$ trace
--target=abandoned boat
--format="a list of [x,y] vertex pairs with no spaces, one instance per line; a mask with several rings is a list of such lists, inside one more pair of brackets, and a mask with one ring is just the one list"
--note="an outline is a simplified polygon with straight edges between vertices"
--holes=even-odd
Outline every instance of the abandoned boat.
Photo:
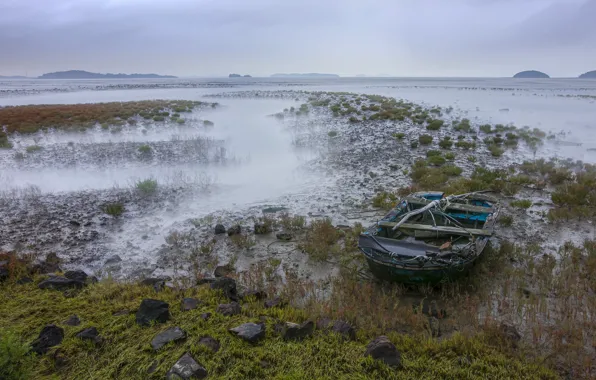
[[382,219],[360,234],[358,245],[365,257],[373,274],[380,279],[411,284],[436,284],[452,280],[466,273],[483,251],[493,233],[499,209],[497,200],[481,192],[447,196],[441,192],[417,192],[400,199],[395,207]]

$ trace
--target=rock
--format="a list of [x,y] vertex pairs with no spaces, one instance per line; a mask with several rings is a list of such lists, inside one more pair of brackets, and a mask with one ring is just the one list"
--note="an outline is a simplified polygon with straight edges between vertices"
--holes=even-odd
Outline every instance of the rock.
[[265,301],[264,306],[266,308],[270,308],[279,306],[283,306],[284,303],[282,301],[280,297],[275,297],[275,298]]
[[165,323],[170,317],[169,312],[169,304],[163,301],[152,299],[143,299],[140,306],[136,314],[136,321],[138,324],[146,326],[151,324],[153,322]]
[[248,290],[243,293],[241,297],[241,298],[245,299],[246,298],[253,297],[257,300],[261,300],[266,298],[267,296],[267,294],[263,291],[256,290],[252,289],[254,290]]
[[51,324],[44,327],[36,340],[32,342],[31,347],[31,351],[40,354],[44,354],[52,347],[59,345],[62,341],[64,337],[64,330],[56,325]]
[[221,277],[225,277],[234,272],[234,267],[229,264],[218,266],[215,269],[214,273],[214,277],[218,278]]
[[121,262],[123,260],[117,255],[113,255],[106,260],[105,265],[107,266],[114,265]]
[[0,283],[4,281],[8,280],[8,279],[10,275],[9,271],[7,267],[0,267]]
[[200,337],[199,344],[206,346],[214,352],[218,352],[220,348],[220,344],[219,341],[209,336]]
[[270,224],[260,223],[255,223],[254,226],[254,233],[258,235],[265,234],[272,232],[271,226]]
[[346,338],[350,339],[355,340],[356,336],[356,332],[353,326],[352,326],[348,323],[344,321],[335,321],[333,325],[332,330],[333,331],[340,334]]
[[226,277],[221,277],[214,280],[211,284],[211,289],[219,289],[223,290],[224,295],[231,300],[236,302],[239,300],[236,285],[236,280]]
[[81,288],[86,284],[80,281],[66,278],[58,276],[54,276],[47,279],[43,281],[38,284],[38,288],[43,289],[63,290],[67,289],[76,288]]
[[293,235],[287,232],[281,232],[276,234],[276,238],[279,240],[285,241],[289,241],[293,239]]
[[197,280],[197,286],[200,286],[206,284],[211,284],[215,282],[216,280],[216,278],[201,278]]
[[288,322],[286,322],[283,329],[281,334],[284,339],[289,340],[301,340],[313,334],[314,326],[314,322],[310,321],[306,321],[305,323],[299,324]]
[[366,349],[365,356],[371,356],[374,360],[379,360],[392,367],[397,368],[401,367],[401,355],[394,344],[385,336],[380,336],[368,344]]
[[64,273],[64,277],[84,283],[87,279],[88,276],[84,271],[80,270],[75,270],[73,271],[68,271]]
[[223,234],[227,233],[226,232],[226,229],[224,225],[220,224],[217,224],[215,227],[214,231],[216,235]]
[[76,315],[71,315],[68,319],[63,322],[65,325],[72,326],[76,326],[80,325],[81,322],[78,316]]
[[151,345],[154,350],[158,350],[165,345],[171,342],[175,342],[180,341],[186,339],[187,335],[185,331],[178,327],[173,327],[168,329],[156,335],[151,342]]
[[251,343],[254,343],[261,339],[265,337],[265,325],[262,323],[257,324],[253,323],[246,323],[228,330],[234,334],[238,337],[243,339]]
[[32,269],[33,272],[43,274],[60,272],[61,270],[59,264],[61,263],[61,259],[54,253],[49,253],[46,257],[46,259],[38,264],[33,266]]
[[69,224],[75,227],[80,227],[81,225],[81,223],[75,220],[71,220],[70,219]]
[[228,236],[238,235],[241,234],[241,226],[238,224],[236,224],[228,229],[227,232]]
[[181,306],[181,310],[184,311],[189,311],[197,308],[199,304],[203,303],[199,300],[192,298],[184,298],[182,301]]
[[34,280],[29,277],[23,277],[18,280],[17,281],[16,283],[20,285],[31,283],[34,282],[32,281]]
[[330,325],[334,322],[330,319],[325,317],[323,318],[321,318],[316,321],[316,328],[319,330],[326,330],[330,328]]
[[211,317],[211,313],[207,312],[208,313],[202,313],[200,316],[200,318],[204,320],[205,321],[206,321]]
[[521,336],[515,327],[515,326],[502,322],[499,328],[499,329],[503,337],[509,341],[511,343],[513,347],[516,347],[520,340],[521,340]]
[[83,330],[76,334],[76,337],[81,339],[84,340],[89,340],[96,344],[98,344],[102,342],[102,338],[100,337],[96,328],[95,327],[91,327]]
[[236,302],[231,302],[233,303],[225,304],[221,304],[217,307],[216,311],[221,314],[225,316],[231,316],[236,315],[241,313],[241,309],[240,305]]
[[194,359],[189,353],[185,353],[171,368],[166,375],[166,380],[176,380],[181,379],[185,380],[190,379],[199,379],[206,378],[208,374],[205,368],[203,367],[197,362]]
[[170,280],[169,276],[164,278],[147,278],[141,281],[140,283],[141,285],[150,286],[157,292],[158,292],[164,289],[166,281]]

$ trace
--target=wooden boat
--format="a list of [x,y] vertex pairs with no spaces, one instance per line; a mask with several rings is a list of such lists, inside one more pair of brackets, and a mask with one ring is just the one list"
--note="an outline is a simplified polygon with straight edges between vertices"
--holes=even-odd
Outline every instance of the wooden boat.
[[417,192],[399,200],[396,207],[383,218],[359,235],[359,248],[365,256],[373,274],[380,279],[410,284],[437,284],[455,279],[468,271],[475,261],[481,254],[493,233],[499,209],[497,200],[481,192],[447,196],[441,192]]

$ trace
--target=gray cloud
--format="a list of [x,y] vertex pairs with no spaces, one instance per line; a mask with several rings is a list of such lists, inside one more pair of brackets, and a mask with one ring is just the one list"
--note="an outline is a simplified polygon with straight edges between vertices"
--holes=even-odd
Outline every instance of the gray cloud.
[[519,70],[534,68],[559,76],[573,75],[596,68],[596,50],[588,46],[596,35],[596,0],[514,0],[374,0],[365,2],[356,0],[298,1],[252,0],[161,0],[4,0],[0,5],[0,74],[39,74],[43,72],[76,68],[102,72],[155,72],[179,75],[226,75],[229,71],[262,75],[287,71],[314,71],[347,74],[384,72],[404,76],[440,76],[447,75],[508,76]]

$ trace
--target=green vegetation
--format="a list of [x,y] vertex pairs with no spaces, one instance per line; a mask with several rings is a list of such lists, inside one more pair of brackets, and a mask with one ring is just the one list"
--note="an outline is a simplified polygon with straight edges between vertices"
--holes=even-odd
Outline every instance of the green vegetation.
[[156,193],[158,186],[158,182],[154,179],[149,178],[151,179],[141,180],[140,180],[135,183],[135,187],[140,194],[144,195],[151,195],[155,193]]
[[0,130],[0,149],[10,149],[14,146],[8,141],[8,137],[6,133]]
[[521,199],[519,200],[515,200],[510,202],[510,205],[513,207],[519,208],[526,209],[530,208],[532,205],[532,201],[528,199]]
[[32,153],[37,152],[43,149],[41,146],[37,145],[31,145],[26,148],[26,152],[28,153]]
[[417,148],[419,146],[419,142],[417,141],[411,141],[410,143],[410,147],[413,149]]
[[452,152],[448,152],[444,154],[445,159],[451,161],[455,160],[456,156],[456,154]]
[[331,139],[332,138],[336,137],[338,134],[338,132],[334,130],[330,131],[329,130],[328,135]]
[[453,143],[454,142],[449,139],[444,139],[440,141],[439,142],[439,146],[443,149],[449,149],[452,147]]
[[505,227],[509,227],[512,226],[513,222],[513,217],[510,215],[501,214],[499,217],[498,221],[501,225]]
[[311,222],[309,226],[306,227],[306,237],[299,247],[309,255],[313,259],[319,261],[327,260],[332,252],[336,255],[341,247],[336,244],[341,236],[338,230],[333,225],[330,219],[324,218],[326,219],[315,220]]
[[158,115],[153,117],[153,121],[160,122],[161,122],[165,120],[165,117],[164,116]]
[[107,203],[109,204],[105,204],[102,208],[102,211],[106,214],[115,217],[119,217],[124,213],[125,209],[124,205],[120,203]]
[[4,327],[0,333],[0,379],[13,380],[27,380],[31,378],[33,369],[32,367],[36,361],[33,355],[29,353],[30,348],[28,344],[22,341],[20,336],[13,331]]
[[434,120],[430,121],[426,128],[427,130],[431,130],[434,131],[438,130],[442,127],[444,123],[443,120]]
[[138,152],[145,155],[149,155],[152,153],[152,149],[151,146],[147,145],[148,144],[144,144],[140,146],[139,145]]
[[419,141],[421,145],[428,145],[432,143],[433,139],[433,137],[429,135],[426,134],[424,135],[419,136]]
[[214,126],[214,122],[208,120],[204,120],[203,123],[204,126],[206,127],[210,127]]
[[405,133],[395,133],[394,132],[393,137],[398,140],[403,140],[405,137]]
[[453,127],[454,129],[455,130],[460,132],[469,133],[473,131],[471,124],[469,119],[463,119],[460,121],[454,121]]

